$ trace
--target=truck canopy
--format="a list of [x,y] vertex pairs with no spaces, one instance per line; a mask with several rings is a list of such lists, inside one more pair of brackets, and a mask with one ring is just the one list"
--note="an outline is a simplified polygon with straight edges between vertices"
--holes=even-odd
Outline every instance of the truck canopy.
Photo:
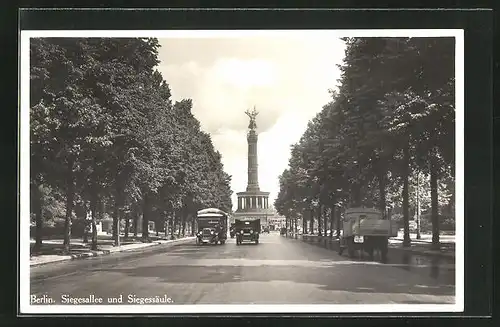
[[207,208],[197,212],[197,218],[196,218],[199,232],[205,228],[220,230],[225,230],[227,227],[227,215],[224,211],[214,208]]
[[347,220],[359,218],[366,219],[382,219],[383,216],[381,211],[373,208],[364,208],[360,207],[362,208],[350,208],[345,210],[345,219]]
[[389,237],[397,235],[397,228],[396,224],[392,224],[391,220],[383,219],[382,211],[372,208],[350,208],[345,211],[345,215],[343,227],[343,232],[345,236],[356,235],[388,236]]
[[229,215],[225,212],[217,208],[208,208],[197,211],[197,215],[198,217],[209,216],[213,217],[214,216],[227,216]]

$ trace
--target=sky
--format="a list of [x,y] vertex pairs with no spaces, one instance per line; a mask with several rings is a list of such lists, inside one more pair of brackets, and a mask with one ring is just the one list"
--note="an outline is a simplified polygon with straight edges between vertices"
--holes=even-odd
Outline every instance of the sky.
[[285,36],[269,36],[265,35],[237,37],[160,38],[159,58],[161,62],[158,68],[170,87],[173,101],[189,98],[193,100],[193,113],[200,122],[203,130],[210,133],[215,147],[222,155],[224,170],[232,176],[233,209],[237,209],[236,192],[245,191],[247,183],[247,147],[246,134],[249,120],[244,111],[255,107],[259,113],[256,120],[259,137],[258,146],[259,181],[261,191],[270,192],[269,204],[273,203],[279,191],[279,175],[287,168],[290,155],[290,146],[299,140],[306,128],[307,124],[332,98],[327,90],[337,88],[340,72],[336,65],[342,63],[345,49],[344,42],[334,35],[315,35],[314,30],[309,34],[294,35],[293,31]]

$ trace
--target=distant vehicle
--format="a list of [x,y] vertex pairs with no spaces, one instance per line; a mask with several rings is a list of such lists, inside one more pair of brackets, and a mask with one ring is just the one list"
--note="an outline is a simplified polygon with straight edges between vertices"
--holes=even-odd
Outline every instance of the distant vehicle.
[[266,233],[270,233],[270,231],[269,227],[266,226],[266,228],[265,226],[263,232]]
[[236,244],[239,245],[246,241],[255,242],[255,244],[259,244],[260,223],[260,219],[248,220],[242,220],[236,219],[235,222],[236,240]]
[[280,235],[286,235],[286,228],[284,227],[283,226],[280,230]]
[[227,232],[228,214],[221,210],[216,208],[207,208],[197,212],[197,226],[198,231],[196,235],[196,244],[200,245],[205,244],[224,244],[227,239]]
[[230,237],[233,238],[235,237],[235,223],[231,223],[230,228]]
[[386,261],[388,249],[388,241],[389,237],[397,236],[398,226],[387,219],[383,219],[382,213],[379,210],[371,208],[350,208],[345,211],[343,222],[343,230],[340,238],[339,253],[341,256],[345,248],[347,249],[349,257],[353,257],[357,249],[368,253],[373,261],[375,249],[380,251],[382,261]]

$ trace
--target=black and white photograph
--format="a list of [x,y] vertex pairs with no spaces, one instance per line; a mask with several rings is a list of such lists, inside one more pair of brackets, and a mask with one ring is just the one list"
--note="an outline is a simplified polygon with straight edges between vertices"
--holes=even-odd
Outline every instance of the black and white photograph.
[[464,308],[464,77],[463,30],[162,30],[155,31],[71,30],[22,31],[20,39],[21,80],[20,135],[20,313],[74,314],[89,313],[341,313],[462,312]]

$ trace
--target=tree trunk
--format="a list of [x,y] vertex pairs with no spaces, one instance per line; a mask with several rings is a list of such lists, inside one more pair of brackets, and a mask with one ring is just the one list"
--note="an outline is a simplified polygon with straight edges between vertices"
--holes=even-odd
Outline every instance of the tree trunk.
[[130,218],[128,214],[125,218],[126,219],[125,222],[125,233],[124,231],[125,235],[124,236],[126,239],[129,238],[130,221]]
[[32,185],[33,193],[34,197],[33,201],[35,214],[35,244],[33,249],[34,253],[40,251],[42,247],[43,225],[43,202],[42,193],[39,185]]
[[90,205],[91,213],[92,221],[91,219],[92,229],[92,237],[91,250],[96,251],[97,249],[97,205],[98,199],[97,192],[93,191],[93,193],[91,196],[91,200]]
[[311,206],[311,209],[309,209],[309,219],[310,217],[309,224],[309,233],[312,235],[314,235],[314,208],[313,210]]
[[[334,226],[335,222],[335,212],[336,208],[335,204],[332,204],[330,208],[330,238],[333,238]],[[333,203],[335,203],[334,201]]]
[[185,205],[183,205],[183,206],[181,209],[181,213],[179,230],[179,234],[183,237],[185,236],[185,230],[187,218],[187,209]]
[[448,203],[447,206],[447,210],[448,214],[452,215],[454,214],[455,200],[455,192],[452,192]]
[[323,206],[323,212],[322,212],[324,220],[323,222],[324,230],[324,236],[327,236],[328,234],[327,232],[330,227],[331,230],[331,226],[328,225],[329,218],[327,210]]
[[379,207],[382,213],[383,217],[383,219],[387,219],[386,210],[386,176],[384,172],[379,171],[379,178],[378,176],[379,184],[379,193],[380,197],[379,202]]
[[75,194],[74,185],[73,174],[72,170],[74,165],[70,164],[68,169],[69,169],[66,191],[66,211],[64,229],[65,227],[64,238],[64,252],[69,254],[70,250],[71,236],[72,221],[72,217],[74,206],[74,198]]
[[182,209],[177,212],[176,221],[177,238],[180,238],[181,232],[182,218]]
[[118,197],[118,195],[115,199],[114,203],[113,220],[113,234],[114,246],[120,246],[120,207]]
[[338,239],[340,238],[341,224],[341,218],[340,209],[339,212],[336,212],[336,238]]
[[149,204],[149,195],[145,193],[143,203],[143,208],[142,212],[143,216],[142,227],[142,238],[143,242],[145,242],[149,241],[149,222],[150,214],[149,216],[150,211]]
[[435,158],[431,157],[430,164],[430,176],[431,198],[431,211],[432,233],[432,249],[436,250],[440,250],[440,230],[439,221],[438,198],[438,177],[437,166],[435,160]]
[[295,229],[294,234],[295,234],[295,238],[297,238],[297,235],[299,231],[298,228],[297,223],[297,219],[298,219],[296,215],[294,219],[295,220],[294,223],[295,227],[294,225]]
[[133,221],[134,237],[137,237],[138,235],[138,227],[139,213],[140,215],[139,208],[135,205],[134,204],[133,217],[132,216]]
[[87,205],[85,200],[82,200],[81,205],[80,212],[81,216],[79,217],[82,221],[83,219],[83,228],[84,226],[83,235],[83,243],[86,244],[88,243],[89,223],[87,219]]
[[195,235],[196,230],[195,232],[196,227],[195,223],[196,221],[195,216],[193,216],[191,222],[191,236],[195,236]]
[[318,204],[318,236],[322,236],[322,222],[323,218],[322,211],[322,205],[320,201]]
[[403,188],[402,192],[403,204],[403,214],[404,232],[403,247],[409,247],[411,243],[409,232],[409,167],[409,144],[406,144],[404,148],[403,159]]
[[303,216],[302,221],[303,234],[307,234],[308,233],[307,228],[307,213],[304,209],[303,214],[304,212]]
[[174,238],[175,228],[175,211],[171,213],[170,222],[170,238],[172,241],[175,237]]
[[166,239],[168,235],[168,215],[166,211],[164,211],[163,214],[163,235],[164,235]]

